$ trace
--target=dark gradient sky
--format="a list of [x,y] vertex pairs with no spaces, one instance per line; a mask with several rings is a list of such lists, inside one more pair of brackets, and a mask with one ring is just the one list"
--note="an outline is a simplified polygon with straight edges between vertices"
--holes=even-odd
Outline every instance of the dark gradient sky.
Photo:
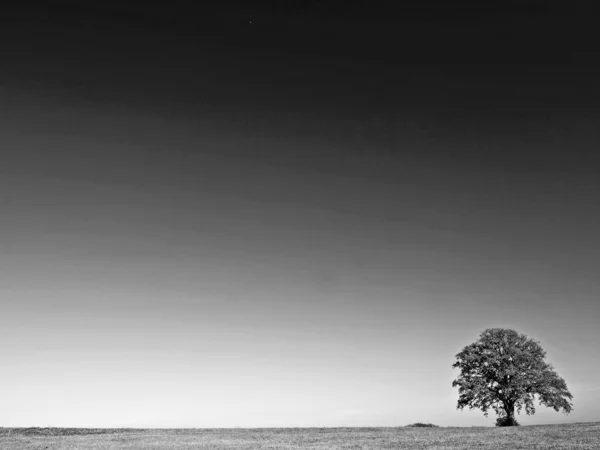
[[427,420],[442,425],[493,425],[478,412],[455,412],[457,392],[451,388],[453,356],[488,326],[508,326],[539,340],[576,397],[569,417],[543,409],[520,421],[526,424],[600,420],[598,376],[600,265],[600,157],[600,75],[590,27],[595,18],[551,8],[546,12],[515,12],[514,6],[470,14],[468,8],[390,10],[328,2],[206,6],[201,14],[178,1],[166,9],[115,2],[83,5],[65,1],[7,11],[0,27],[0,361],[0,426],[386,426]]

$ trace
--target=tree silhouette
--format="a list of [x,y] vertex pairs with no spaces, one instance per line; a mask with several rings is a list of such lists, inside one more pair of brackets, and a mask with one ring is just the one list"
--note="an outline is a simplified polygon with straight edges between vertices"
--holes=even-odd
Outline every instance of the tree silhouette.
[[486,417],[490,408],[498,414],[496,426],[512,426],[519,425],[515,418],[515,407],[518,414],[524,406],[527,415],[533,415],[535,411],[534,400],[537,395],[540,404],[568,414],[572,409],[570,401],[573,397],[567,387],[565,380],[560,377],[549,363],[545,362],[546,353],[538,342],[511,329],[491,328],[483,331],[477,341],[465,347],[456,357],[456,362],[451,366],[462,371],[451,386],[460,388],[457,409],[481,409]]

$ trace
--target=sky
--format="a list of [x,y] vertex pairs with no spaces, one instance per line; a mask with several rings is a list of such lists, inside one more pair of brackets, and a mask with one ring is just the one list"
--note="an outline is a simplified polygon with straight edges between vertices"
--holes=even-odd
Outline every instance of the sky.
[[425,421],[444,426],[494,426],[495,414],[456,410],[454,356],[488,327],[509,327],[538,340],[573,394],[574,411],[567,416],[545,408],[517,419],[524,425],[600,421],[599,359],[600,184],[598,70],[586,27],[569,28],[571,17],[556,13],[479,13],[477,17],[414,12],[396,16],[354,5],[352,12],[334,2],[276,9],[269,5],[213,7],[198,16],[180,4],[167,10],[104,3],[80,8],[58,1],[55,6],[13,10],[2,18],[0,45],[4,63],[0,86],[0,426],[125,427],[227,427],[396,426]]

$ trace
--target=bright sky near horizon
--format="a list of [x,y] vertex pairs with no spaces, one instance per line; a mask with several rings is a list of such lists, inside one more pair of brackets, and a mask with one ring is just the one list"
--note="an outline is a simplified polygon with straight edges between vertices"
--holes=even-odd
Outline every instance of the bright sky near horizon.
[[[345,85],[335,85],[339,62],[314,61],[298,75],[292,60],[261,85],[259,63],[244,70],[249,83],[231,76],[234,63],[221,56],[201,55],[229,76],[206,75],[199,63],[182,60],[188,48],[181,44],[177,53],[140,54],[136,62],[107,53],[98,61],[44,65],[44,61],[69,61],[68,55],[39,52],[28,62],[9,56],[14,77],[3,80],[0,96],[0,426],[129,427],[227,427],[394,426],[421,421],[446,426],[494,425],[478,411],[456,411],[457,389],[451,389],[453,356],[488,327],[509,327],[539,340],[574,395],[574,411],[568,416],[540,407],[535,416],[517,418],[524,424],[600,421],[599,360],[599,189],[593,150],[598,148],[597,109],[537,104],[536,98],[520,99],[513,115],[501,78],[481,76],[478,83],[430,88],[449,79],[419,67],[396,69],[397,85],[376,70],[353,73]],[[572,101],[573,86],[551,90],[555,101]],[[535,91],[543,97],[545,87],[514,84],[506,92]],[[365,101],[363,83],[389,90]],[[500,107],[482,109],[482,96]],[[145,70],[157,61],[166,63],[150,73]],[[314,83],[309,94],[303,77]]]

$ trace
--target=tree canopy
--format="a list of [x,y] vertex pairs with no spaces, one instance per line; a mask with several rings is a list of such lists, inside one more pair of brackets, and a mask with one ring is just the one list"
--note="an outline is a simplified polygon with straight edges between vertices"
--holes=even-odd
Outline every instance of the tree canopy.
[[519,425],[514,416],[515,408],[518,414],[524,407],[527,415],[535,414],[534,401],[537,395],[539,404],[567,414],[571,412],[573,406],[570,401],[573,397],[567,387],[565,380],[556,373],[552,365],[545,361],[546,353],[538,342],[511,329],[491,328],[483,331],[477,341],[465,347],[456,356],[456,361],[451,367],[461,369],[460,375],[453,381],[452,386],[460,388],[457,409],[481,409],[487,418],[489,408],[498,414],[497,426]]

